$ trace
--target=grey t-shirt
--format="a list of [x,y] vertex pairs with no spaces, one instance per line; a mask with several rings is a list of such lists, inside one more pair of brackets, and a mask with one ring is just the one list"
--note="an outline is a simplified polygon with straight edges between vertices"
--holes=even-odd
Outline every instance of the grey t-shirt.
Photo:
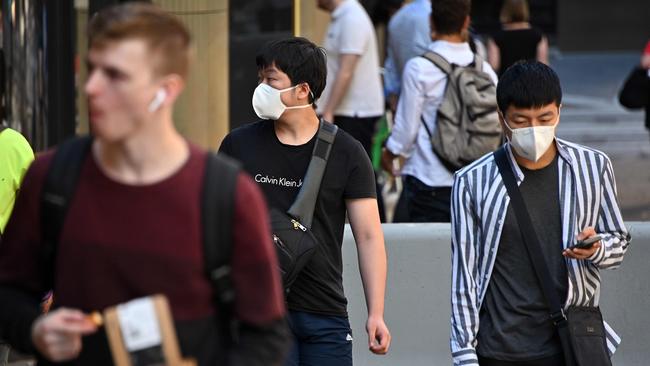
[[[562,352],[554,324],[549,318],[550,312],[523,241],[512,204],[508,208],[494,267],[480,314],[477,353],[483,357],[507,361],[519,361],[532,360],[555,355]],[[553,277],[554,286],[563,301],[568,289],[568,278],[565,260],[562,254],[562,233],[559,198],[558,161],[557,155],[555,160],[545,168],[533,171],[521,167],[525,177],[519,188],[538,235],[543,254]]]

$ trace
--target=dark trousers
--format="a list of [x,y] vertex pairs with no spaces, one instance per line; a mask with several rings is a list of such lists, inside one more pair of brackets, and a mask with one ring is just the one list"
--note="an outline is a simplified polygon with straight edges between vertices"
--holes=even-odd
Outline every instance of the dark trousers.
[[295,340],[285,366],[352,366],[352,332],[347,317],[329,316],[293,311],[289,311],[289,324]]
[[564,366],[565,364],[563,354],[560,354],[541,359],[528,361],[504,361],[485,358],[478,356],[480,366]]
[[[372,162],[372,150],[373,140],[376,130],[376,126],[381,116],[371,117],[366,117],[362,118],[358,117],[334,116],[334,124],[349,134],[361,143],[369,158]],[[383,198],[381,194],[381,188],[378,183],[376,187],[377,193],[377,201],[381,222],[385,222],[385,216]]]
[[432,187],[425,184],[417,178],[408,175],[403,178],[404,196],[408,213],[408,218],[410,222],[450,222],[450,209],[451,187]]
[[360,118],[359,117],[334,116],[334,123],[340,128],[345,131],[360,142],[370,158],[371,158],[373,137],[375,133],[376,126],[381,116]]

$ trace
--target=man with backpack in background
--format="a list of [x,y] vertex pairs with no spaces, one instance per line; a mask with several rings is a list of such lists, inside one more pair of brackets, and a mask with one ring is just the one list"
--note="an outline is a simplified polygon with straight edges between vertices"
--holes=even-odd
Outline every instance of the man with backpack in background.
[[[318,241],[315,251],[286,293],[290,325],[295,341],[286,366],[325,366],[334,365],[351,366],[353,336],[348,319],[347,302],[343,287],[342,243],[347,214],[356,243],[368,312],[366,327],[368,335],[367,347],[375,354],[385,354],[389,349],[391,337],[384,320],[384,300],[387,267],[386,254],[376,201],[374,174],[369,159],[361,144],[350,135],[317,116],[314,103],[320,96],[325,86],[327,69],[324,50],[304,38],[288,38],[267,43],[258,53],[256,61],[260,83],[253,93],[253,109],[262,120],[233,130],[223,141],[220,150],[242,162],[244,168],[258,183],[273,210],[291,213],[295,203],[307,192],[315,191],[314,204],[306,215],[311,216],[311,225],[294,221],[294,229],[300,232],[310,230]],[[315,185],[311,171],[319,164],[311,165],[321,149],[326,151],[319,181]],[[328,137],[321,132],[326,128],[335,130],[327,144],[321,142]],[[273,229],[278,227],[272,211]]]
[[[183,356],[194,359],[198,365],[281,365],[289,342],[281,285],[263,197],[254,182],[229,161],[201,149],[185,140],[175,129],[172,118],[174,104],[185,85],[190,63],[190,34],[181,21],[151,4],[129,3],[106,9],[94,16],[89,25],[88,79],[86,83],[93,139],[83,138],[62,144],[57,150],[38,157],[27,173],[0,251],[0,330],[14,348],[37,355],[40,366],[62,362],[73,365],[113,365],[105,333],[85,314],[156,293],[167,296]],[[48,314],[42,314],[38,304],[44,292],[54,290],[54,306]]]
[[[404,186],[410,222],[450,222],[450,198],[453,179],[453,171],[497,147],[501,140],[501,131],[496,110],[495,85],[497,81],[496,75],[487,62],[483,61],[472,52],[467,41],[471,5],[470,0],[438,0],[432,2],[431,23],[434,39],[424,57],[416,57],[408,61],[405,67],[402,80],[402,88],[393,129],[382,154],[382,166],[394,175],[401,174],[404,178]],[[393,160],[399,156],[407,158],[401,171],[394,171]]]

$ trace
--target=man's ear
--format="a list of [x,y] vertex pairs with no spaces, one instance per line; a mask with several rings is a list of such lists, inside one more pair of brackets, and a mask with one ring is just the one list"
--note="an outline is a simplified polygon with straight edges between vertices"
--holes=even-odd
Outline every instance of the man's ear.
[[170,74],[164,78],[163,84],[162,86],[165,90],[169,101],[168,103],[173,105],[176,101],[179,96],[185,88],[185,82],[183,78],[176,74]]
[[312,95],[312,93],[310,89],[309,84],[305,82],[303,82],[296,88],[297,92],[297,98],[300,100],[307,99],[305,100],[311,101],[310,95]]

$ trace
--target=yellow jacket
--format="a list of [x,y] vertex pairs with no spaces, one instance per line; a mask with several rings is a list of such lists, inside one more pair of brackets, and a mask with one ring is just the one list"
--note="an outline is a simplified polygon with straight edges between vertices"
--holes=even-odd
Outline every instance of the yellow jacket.
[[11,214],[20,185],[25,174],[29,166],[34,159],[34,154],[29,144],[22,134],[12,129],[7,128],[0,132],[0,233],[3,232]]

